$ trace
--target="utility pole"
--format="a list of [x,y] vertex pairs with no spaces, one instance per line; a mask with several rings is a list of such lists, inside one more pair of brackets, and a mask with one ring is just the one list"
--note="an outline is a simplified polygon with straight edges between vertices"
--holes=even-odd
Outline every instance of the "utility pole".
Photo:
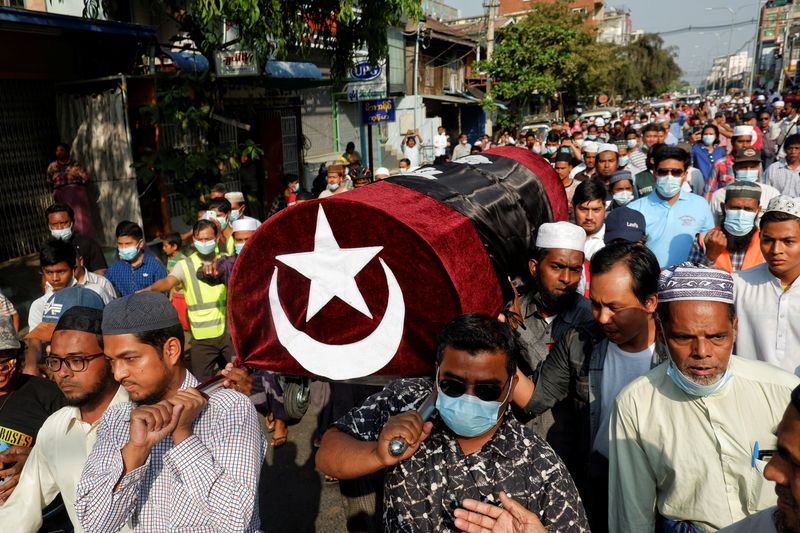
[[[496,0],[488,0],[488,17],[487,28],[486,51],[486,61],[490,61],[492,56],[493,48],[494,44]],[[493,133],[492,111],[486,111],[485,130],[485,134],[491,138]],[[486,98],[492,101],[492,84],[491,77],[487,75],[486,88]]]

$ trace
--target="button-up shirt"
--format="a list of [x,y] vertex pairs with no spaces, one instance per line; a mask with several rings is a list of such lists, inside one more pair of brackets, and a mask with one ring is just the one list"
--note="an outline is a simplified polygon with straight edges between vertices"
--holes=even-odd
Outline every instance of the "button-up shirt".
[[611,418],[609,501],[609,531],[632,533],[654,532],[657,512],[669,520],[692,522],[698,528],[711,532],[775,504],[774,483],[764,479],[762,473],[765,462],[760,460],[753,466],[752,459],[755,442],[761,449],[776,448],[775,430],[790,400],[791,392],[800,382],[797,377],[761,362],[731,356],[730,363],[733,377],[716,393],[703,397],[690,396],[676,386],[666,372],[668,363],[664,363],[646,375],[634,381],[618,395]]
[[[246,532],[257,531],[260,526],[258,507],[258,486],[260,471],[267,450],[256,412],[248,398],[238,392],[219,390],[213,393],[193,425],[193,433],[177,445],[169,435],[153,447],[144,465],[124,474],[121,450],[129,440],[130,413],[136,406],[130,401],[111,408],[104,413],[95,446],[88,459],[76,491],[76,514],[86,532],[115,531],[127,524],[135,531],[148,532],[182,531],[203,532],[229,531]],[[181,388],[195,387],[199,381],[187,371]]]
[[[464,498],[471,498],[498,505],[497,494],[502,491],[536,514],[549,531],[568,532],[589,531],[583,507],[574,484],[562,462],[547,444],[507,413],[504,420],[490,440],[470,456],[463,453],[454,434],[448,429],[437,413],[432,414],[433,431],[411,457],[385,471],[383,530],[395,533],[425,531],[454,531],[454,509],[460,507]],[[389,417],[419,406],[433,388],[432,380],[417,378],[394,381],[334,424],[337,429],[363,441],[376,441]]]
[[715,226],[708,203],[701,197],[689,192],[682,190],[677,201],[672,205],[655,191],[631,203],[627,206],[642,213],[646,221],[647,247],[656,255],[660,266],[665,268],[687,260],[694,237],[697,233],[710,230]]
[[800,282],[795,281],[788,289],[784,290],[779,279],[770,273],[767,262],[734,274],[734,284],[736,307],[738,319],[738,332],[735,351],[745,357],[762,360],[794,373],[800,375],[800,319]]
[[767,168],[765,175],[765,182],[778,190],[781,194],[794,197],[800,196],[800,165],[793,169],[789,167],[785,159],[774,163]]
[[[38,433],[37,441],[30,454],[21,473],[17,487],[7,501],[0,508],[0,523],[14,526],[15,531],[36,531],[42,526],[42,509],[51,503],[55,498],[60,493],[76,533],[82,533],[75,511],[75,490],[87,458],[95,443],[100,419],[92,424],[82,421],[79,407],[67,406],[53,413],[44,423]],[[128,394],[120,386],[109,407],[128,401]],[[126,526],[122,531],[130,532]]]
[[148,287],[160,279],[166,277],[166,268],[153,255],[145,252],[141,264],[135,267],[131,263],[118,259],[111,265],[104,275],[111,282],[118,294],[122,297],[132,294],[137,291]]

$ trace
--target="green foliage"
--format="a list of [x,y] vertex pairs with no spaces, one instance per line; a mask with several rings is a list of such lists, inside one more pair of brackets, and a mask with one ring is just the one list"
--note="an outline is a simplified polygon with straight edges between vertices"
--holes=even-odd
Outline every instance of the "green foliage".
[[[372,63],[383,59],[388,55],[387,28],[400,23],[403,17],[413,20],[421,16],[421,0],[372,0],[360,2],[353,0],[152,0],[149,4],[157,17],[166,17],[175,21],[180,31],[187,33],[213,67],[214,53],[230,43],[223,43],[223,22],[235,24],[239,31],[239,47],[249,50],[262,65],[269,57],[283,58],[295,54],[306,55],[312,48],[324,47],[330,51],[332,76],[342,80],[352,64],[353,55],[356,50],[367,49]],[[84,16],[96,16],[102,11],[113,14],[117,8],[117,0],[84,0]]]
[[612,80],[616,94],[632,99],[648,96],[655,96],[667,91],[680,79],[681,71],[675,60],[677,53],[675,47],[663,48],[663,39],[655,34],[645,34],[636,41],[622,47],[618,47],[613,51],[614,69],[616,73]]
[[537,4],[524,19],[502,29],[498,36],[498,43],[494,50],[491,61],[482,61],[477,68],[486,70],[493,79],[493,90],[498,98],[510,100],[519,105],[526,102],[535,95],[539,95],[544,99],[556,99],[559,92],[585,94],[592,91],[602,79],[603,69],[608,54],[605,47],[596,44],[595,30],[584,23],[585,15],[573,12],[567,0],[559,0],[551,4]]

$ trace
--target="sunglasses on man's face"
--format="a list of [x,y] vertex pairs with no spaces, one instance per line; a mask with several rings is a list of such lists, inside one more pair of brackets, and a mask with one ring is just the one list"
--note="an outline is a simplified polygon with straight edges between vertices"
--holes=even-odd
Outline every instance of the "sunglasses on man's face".
[[[471,385],[474,396],[484,401],[496,401],[501,399],[504,390],[509,381],[501,385],[493,383],[478,383]],[[443,393],[453,398],[457,398],[466,393],[469,387],[468,384],[460,380],[449,378],[444,378],[438,382],[439,390]]]
[[679,177],[683,175],[685,169],[669,168],[657,168],[656,171],[656,175],[660,177],[665,177],[663,176],[671,175],[674,177]]

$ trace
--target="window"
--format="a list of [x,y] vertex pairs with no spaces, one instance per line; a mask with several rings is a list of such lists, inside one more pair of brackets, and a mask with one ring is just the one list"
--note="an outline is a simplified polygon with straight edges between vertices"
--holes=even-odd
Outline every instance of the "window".
[[572,11],[574,13],[585,14],[587,13],[587,9],[584,7],[581,7],[577,8],[573,8]]
[[771,14],[767,14],[766,19],[767,22],[775,22],[777,18],[777,14],[775,13],[769,13]]
[[773,37],[775,33],[775,30],[772,28],[766,28],[764,31],[764,37]]

